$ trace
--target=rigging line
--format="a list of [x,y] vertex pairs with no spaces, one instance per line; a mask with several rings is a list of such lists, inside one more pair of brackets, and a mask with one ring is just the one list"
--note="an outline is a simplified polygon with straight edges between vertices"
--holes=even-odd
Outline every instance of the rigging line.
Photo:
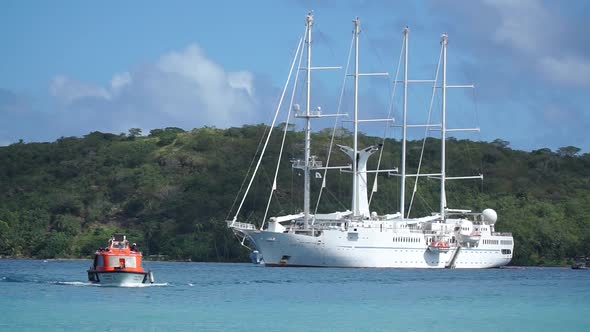
[[331,190],[326,189],[326,192],[332,196],[336,202],[337,203],[345,210],[348,210],[348,208],[340,201],[336,195],[330,191]]
[[246,222],[248,222],[252,216],[252,214],[253,216],[255,212],[253,209],[248,216],[246,218]]
[[244,244],[244,242],[246,238],[244,235],[241,239],[237,234],[234,233],[234,236],[239,240],[240,244],[250,250],[252,250],[251,248]]
[[433,209],[424,198],[422,195],[418,194],[418,196],[424,205],[428,210],[426,211],[433,211]]
[[263,133],[260,138],[258,145],[249,166],[246,174],[244,177],[239,190],[238,191],[234,200],[229,210],[225,220],[228,220],[231,213],[240,196],[241,193],[244,186],[247,181],[249,173],[253,166],[259,151],[262,146],[263,141],[265,136],[268,129],[266,126]]
[[[473,96],[473,101],[475,105],[475,110],[476,126],[481,129],[480,125],[479,114],[477,96],[477,90],[474,86],[472,94]],[[481,174],[484,174],[484,171],[483,154],[480,158],[480,170]],[[479,141],[483,141],[481,132],[480,130],[477,134],[478,138]],[[484,179],[482,177],[481,182],[481,191],[483,194],[483,183]]]
[[[476,141],[472,139],[465,140],[461,140],[456,137],[455,145],[464,144],[465,148],[458,150],[463,152],[463,154],[469,163],[464,166],[471,171],[476,170],[480,173],[477,174],[483,174],[482,167],[482,158],[479,159],[479,166],[478,164],[477,155],[477,151],[474,145]],[[474,84],[471,89],[472,90],[471,97],[471,103],[472,107],[470,109],[474,111],[474,116],[472,120],[475,128],[480,128],[477,104],[476,101],[476,89]],[[481,130],[478,130],[474,135],[476,140],[481,141]],[[461,112],[465,112],[469,107],[465,106],[463,111]]]
[[[271,190],[269,196],[266,208],[260,229],[262,230],[266,220],[272,199],[274,193],[276,189],[278,174],[283,153],[284,146],[288,130],[295,93],[297,88],[297,84],[300,70],[297,70],[296,72],[289,104],[288,112],[284,130],[278,158]],[[302,68],[301,67],[301,63],[303,58],[303,51],[299,55],[298,69]],[[301,41],[304,39],[301,39],[298,48],[301,46]]]
[[[338,116],[336,116],[334,122],[328,154],[326,162],[326,168],[323,175],[322,180],[322,184],[318,193],[318,197],[314,211],[314,215],[317,213],[323,190],[326,186],[326,180],[328,169],[330,163],[336,130],[338,125]],[[354,34],[350,46],[347,60],[347,64],[344,73],[341,91],[339,98],[337,110],[337,115],[340,115],[341,113],[342,102],[344,97],[348,72],[350,64],[354,42]],[[311,224],[315,223],[315,217]]]
[[[389,119],[392,117],[394,110],[394,100],[401,63],[403,52],[405,47],[404,41],[402,41],[402,46],[400,49],[400,54],[393,85],[392,92],[390,99],[388,108],[389,108],[387,119]],[[386,121],[385,125],[383,137],[377,165],[377,170],[380,170],[380,166],[382,159],[382,155],[383,155],[386,138],[388,135],[390,124]],[[377,185],[378,172],[377,174],[376,172],[371,192],[368,203],[370,207],[370,205]]]
[[378,62],[381,68],[385,68],[386,66],[384,61],[380,52],[378,52],[379,48],[377,45],[379,44],[374,41],[369,34],[366,25],[364,25],[361,34],[359,34],[359,38],[361,38],[363,42],[366,41],[369,46],[368,49],[374,50],[374,54],[376,55]]
[[[433,84],[428,116],[427,125],[429,125],[431,120],[434,100],[436,93],[436,86],[438,79],[439,72],[440,68],[444,45],[442,45],[437,66],[435,74],[435,78]],[[419,160],[418,168],[416,173],[420,174],[424,153],[426,140],[427,140],[429,128],[427,126],[425,129],[424,138],[422,143],[422,147]],[[417,187],[419,176],[415,176],[414,186],[411,197],[407,215],[409,217],[411,211],[414,198],[415,194],[417,190]]]
[[329,59],[334,59],[336,58],[336,54],[332,46],[333,44],[327,36],[329,36],[327,34],[323,33],[321,26],[321,22],[319,23],[315,21],[314,22],[314,33],[315,37],[314,41],[317,48],[317,45],[321,45],[322,47],[326,47],[329,51],[331,58]]
[[236,213],[232,221],[232,226],[236,221],[239,213],[244,203],[254,179],[260,166],[265,151],[267,147],[277,118],[287,89],[288,85],[290,81],[300,48],[302,43],[303,37],[301,37],[298,44],[297,50],[292,62],[289,74],[284,86],[271,126],[263,148],[254,171],[244,195]]
[[294,201],[294,174],[295,172],[293,168],[291,168],[291,183],[290,194],[291,192],[290,208],[289,213],[293,213],[295,204]]
[[[478,106],[477,89],[474,83],[474,87],[472,89],[472,96],[474,105],[475,113],[475,117],[476,127],[480,128],[479,110]],[[481,141],[482,139],[481,131],[478,131],[477,135],[479,140]]]
[[[271,182],[267,172],[265,171],[265,167],[263,163],[261,166],[261,175],[262,173],[269,184],[271,183]],[[277,204],[279,205],[279,209],[282,210],[283,210],[283,208],[279,200],[277,200]],[[270,202],[267,202],[267,208],[266,212],[268,212],[268,207],[270,204]],[[264,220],[267,218],[263,218],[262,224],[264,224]],[[271,187],[271,189],[271,196],[272,198],[272,193],[273,191]],[[265,215],[266,217],[266,214]]]

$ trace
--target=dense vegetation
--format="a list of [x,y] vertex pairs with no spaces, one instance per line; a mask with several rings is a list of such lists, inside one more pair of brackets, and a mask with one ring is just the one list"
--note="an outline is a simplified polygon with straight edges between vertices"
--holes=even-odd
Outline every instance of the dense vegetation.
[[[223,222],[235,214],[235,199],[267,127],[258,125],[223,130],[205,127],[187,132],[178,128],[156,129],[143,137],[139,129],[131,129],[128,134],[90,133],[82,138],[65,137],[51,143],[17,143],[0,149],[0,257],[70,258],[88,257],[116,231],[125,232],[133,242],[137,242],[145,255],[159,255],[168,259],[203,261],[245,261],[247,253]],[[548,265],[565,264],[576,255],[590,255],[590,154],[579,155],[579,149],[571,146],[552,151],[548,149],[525,152],[510,149],[508,142],[497,140],[490,143],[451,139],[447,147],[449,176],[485,173],[484,181],[452,181],[447,186],[449,207],[479,210],[490,207],[498,211],[497,231],[512,231],[516,242],[514,264]],[[285,158],[279,174],[279,189],[271,206],[271,215],[300,211],[302,176],[290,167],[289,158],[300,158],[303,133],[291,131],[287,136]],[[273,176],[281,138],[277,134],[270,146],[258,177],[240,215],[240,220],[258,223],[265,206]],[[328,174],[329,179],[319,212],[347,209],[349,202],[350,175],[336,171]],[[372,209],[381,212],[398,211],[398,178],[380,175],[379,188],[372,201]],[[438,180],[421,179],[411,214],[422,215],[438,208]],[[440,168],[438,140],[430,138],[426,141],[422,173]],[[399,142],[386,140],[380,168],[393,168],[399,164]],[[331,131],[325,130],[314,134],[314,153],[325,162]],[[409,143],[409,172],[415,172],[423,141]],[[335,152],[330,165],[349,164],[343,153]],[[350,133],[341,129],[337,137],[338,144],[350,144]],[[381,142],[379,138],[361,135],[360,147]],[[313,176],[312,190],[319,188],[322,180]],[[408,202],[414,181],[408,181]],[[372,157],[373,168],[379,157]]]

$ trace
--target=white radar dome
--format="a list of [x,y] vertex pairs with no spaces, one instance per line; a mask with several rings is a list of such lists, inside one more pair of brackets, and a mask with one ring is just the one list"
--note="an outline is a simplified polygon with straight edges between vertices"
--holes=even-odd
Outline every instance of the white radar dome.
[[482,215],[483,213],[484,221],[485,221],[491,224],[493,224],[496,222],[497,218],[497,214],[495,210],[489,208],[484,210],[483,209]]

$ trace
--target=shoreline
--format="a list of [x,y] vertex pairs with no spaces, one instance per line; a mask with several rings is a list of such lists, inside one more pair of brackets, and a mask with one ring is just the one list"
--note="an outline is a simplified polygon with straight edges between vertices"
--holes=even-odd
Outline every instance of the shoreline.
[[[90,261],[93,259],[91,258],[47,258],[17,257],[11,257],[1,256],[0,260],[25,260],[50,261]],[[565,268],[570,269],[572,265],[564,265],[510,265],[499,267],[498,269],[518,270],[522,269],[533,268]],[[247,263],[252,264],[248,261],[240,262],[229,262],[207,261],[176,260],[151,260],[144,257],[144,261],[155,262],[198,263],[209,263],[232,264],[242,264]]]

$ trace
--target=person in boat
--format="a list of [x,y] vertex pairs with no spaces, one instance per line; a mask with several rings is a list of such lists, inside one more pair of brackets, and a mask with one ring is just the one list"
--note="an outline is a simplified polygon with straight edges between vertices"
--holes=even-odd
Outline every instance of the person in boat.
[[130,250],[133,251],[137,251],[137,247],[136,243],[133,243],[131,246]]

